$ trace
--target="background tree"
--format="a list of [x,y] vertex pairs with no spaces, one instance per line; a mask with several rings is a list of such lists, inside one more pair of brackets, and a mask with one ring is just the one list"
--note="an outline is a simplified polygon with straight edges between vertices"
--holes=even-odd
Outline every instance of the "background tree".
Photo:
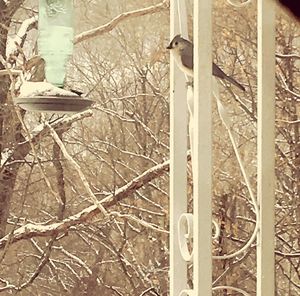
[[[19,93],[17,76],[0,75],[0,133],[1,163],[0,186],[0,255],[0,290],[4,295],[14,292],[26,295],[168,295],[168,215],[169,91],[169,57],[165,49],[169,39],[169,20],[168,1],[77,1],[76,6],[76,24],[75,51],[68,68],[67,85],[73,88],[84,90],[96,103],[92,109],[72,116],[34,114],[16,110],[11,99]],[[276,277],[277,295],[298,295],[300,290],[299,261],[299,228],[300,214],[299,191],[299,49],[299,27],[284,15],[279,15],[277,23],[276,156]],[[226,86],[222,87],[222,100],[232,116],[235,137],[254,188],[256,169],[256,42],[255,4],[239,10],[233,8],[224,1],[217,0],[214,9],[214,61],[227,72],[248,88],[243,94]],[[245,244],[254,229],[255,217],[247,188],[242,179],[229,139],[214,106],[214,217],[221,227],[221,235],[214,243],[214,255],[228,254]],[[20,69],[28,80],[41,82],[44,78],[43,64],[36,54],[36,29],[37,1],[0,1],[0,69]],[[214,261],[214,285],[234,285],[255,295],[255,244],[240,257]],[[91,200],[89,188],[107,212],[114,213],[106,217]],[[74,170],[74,164],[67,159],[68,155],[81,167]],[[226,290],[215,295],[231,295]],[[67,151],[61,149],[61,141]]]

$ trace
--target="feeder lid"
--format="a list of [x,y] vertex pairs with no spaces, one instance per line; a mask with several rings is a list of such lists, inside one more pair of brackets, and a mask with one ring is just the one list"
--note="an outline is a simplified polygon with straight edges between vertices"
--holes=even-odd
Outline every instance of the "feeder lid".
[[15,99],[15,103],[23,109],[30,111],[44,112],[59,113],[70,113],[79,112],[83,111],[88,108],[93,104],[93,101],[82,97],[74,92],[62,89],[51,84],[46,82],[24,82],[20,88],[20,95]]

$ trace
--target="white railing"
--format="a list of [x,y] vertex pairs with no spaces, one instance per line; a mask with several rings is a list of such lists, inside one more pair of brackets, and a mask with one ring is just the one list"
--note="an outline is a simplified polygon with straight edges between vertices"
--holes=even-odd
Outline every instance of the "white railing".
[[[170,295],[179,295],[180,291],[186,287],[187,279],[187,265],[181,254],[180,250],[177,223],[181,214],[186,212],[187,208],[187,169],[186,171],[187,163],[187,110],[185,80],[179,69],[175,66],[173,58],[171,56],[170,71],[170,115],[170,167],[170,194],[171,198],[170,207],[170,263],[172,267],[170,269]],[[179,30],[184,32],[184,29],[180,30],[180,23],[185,29],[187,22],[185,18],[187,13],[180,13],[181,19],[179,23],[179,17],[177,1],[171,1],[170,6],[170,33],[173,37]],[[186,8],[180,6],[181,11]],[[179,2],[184,4],[184,0]]]
[[275,208],[275,198],[274,194],[275,190],[274,158],[275,152],[275,1],[271,0],[258,0],[258,101],[257,140],[257,149],[258,153],[257,158],[257,188],[258,202],[260,207],[259,220],[259,230],[257,244],[257,295],[262,296],[275,295],[275,252],[274,248],[275,234],[275,220],[274,216]]
[[[258,17],[258,108],[257,140],[258,144],[257,167],[257,198],[255,197],[232,135],[227,112],[219,99],[218,84],[211,76],[212,54],[211,38],[212,32],[212,0],[194,0],[194,88],[188,87],[187,91],[184,75],[176,67],[171,56],[170,112],[171,116],[171,132],[170,201],[170,296],[198,295],[209,296],[216,290],[225,289],[238,292],[242,295],[251,295],[239,287],[223,286],[212,286],[212,259],[219,260],[235,257],[239,254],[245,252],[256,240],[257,246],[257,296],[275,296],[274,239],[274,130],[275,64],[275,9],[273,0],[259,0],[257,5]],[[220,116],[229,133],[244,180],[248,188],[256,216],[256,226],[247,243],[240,249],[233,253],[220,256],[212,256],[212,225],[214,225],[218,236],[218,226],[212,219],[211,166],[211,156],[212,152],[211,141],[212,130],[211,123],[211,97],[216,99]],[[185,0],[172,0],[170,10],[170,38],[179,33],[187,38],[187,16]],[[188,100],[190,115],[189,128],[191,136],[193,177],[193,214],[186,213],[187,209],[187,175],[186,171],[187,163],[187,102]],[[193,289],[188,287],[187,268],[191,262],[193,267]],[[192,251],[187,247],[192,238],[193,242]],[[244,6],[252,1],[248,0],[238,6]],[[232,1],[226,0],[232,5],[239,5]]]

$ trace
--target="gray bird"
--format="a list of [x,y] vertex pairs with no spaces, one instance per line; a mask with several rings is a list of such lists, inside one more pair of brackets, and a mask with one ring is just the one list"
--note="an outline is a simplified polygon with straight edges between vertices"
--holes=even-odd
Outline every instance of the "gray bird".
[[[171,52],[173,54],[175,61],[178,66],[183,72],[189,76],[193,77],[193,43],[183,38],[179,35],[176,35],[167,47]],[[226,80],[239,88],[245,92],[245,88],[233,78],[227,75],[213,62],[212,69],[213,75],[219,78]]]

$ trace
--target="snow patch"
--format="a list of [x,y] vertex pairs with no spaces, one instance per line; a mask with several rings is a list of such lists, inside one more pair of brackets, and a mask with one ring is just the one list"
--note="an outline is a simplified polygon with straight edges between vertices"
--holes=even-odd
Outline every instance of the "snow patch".
[[38,135],[41,131],[42,132],[45,127],[45,125],[46,124],[42,123],[38,125],[31,131],[31,135],[34,136]]
[[0,167],[2,167],[6,162],[12,154],[14,152],[10,149],[7,148],[3,149],[3,150],[1,154],[1,158]]
[[[14,38],[12,38],[8,36],[6,47],[6,57],[9,57],[10,55],[14,55],[14,54],[17,50],[17,45],[20,45],[22,41],[22,40],[27,33],[28,28],[34,23],[38,20],[38,16],[33,16],[35,17],[32,17],[23,21],[17,33]],[[10,1],[6,1],[7,5],[9,2]]]
[[46,96],[76,96],[80,97],[78,95],[70,91],[62,89],[51,84],[52,83],[44,82],[34,82],[26,81],[21,85],[20,89],[20,93],[19,97],[25,97]]

